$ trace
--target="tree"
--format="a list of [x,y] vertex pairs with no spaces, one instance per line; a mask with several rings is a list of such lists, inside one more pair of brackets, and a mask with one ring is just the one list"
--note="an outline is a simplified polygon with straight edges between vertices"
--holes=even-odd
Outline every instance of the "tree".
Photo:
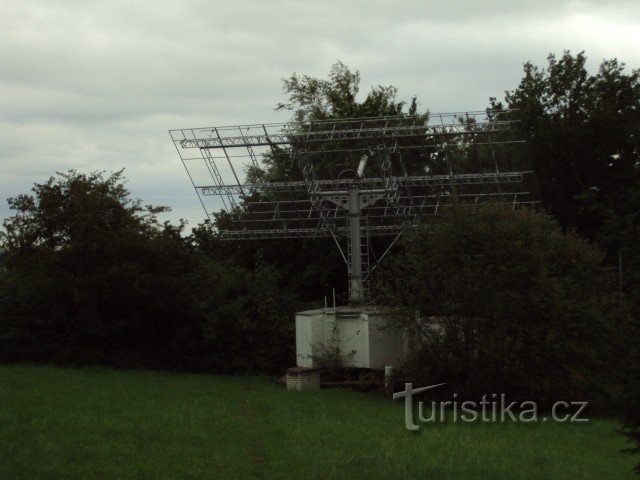
[[303,306],[295,293],[284,289],[286,274],[260,260],[250,267],[239,266],[233,257],[219,258],[220,250],[201,250],[200,244],[197,264],[190,275],[190,281],[194,294],[193,299],[206,348],[199,361],[213,371],[227,373],[265,372],[277,375],[295,363],[295,338],[293,312]]
[[438,222],[405,237],[401,253],[390,259],[379,286],[387,303],[399,307],[398,320],[416,343],[410,367],[413,376],[426,384],[444,382],[455,385],[456,391],[463,395],[473,396],[497,392],[525,400],[534,400],[548,404],[562,398],[584,398],[603,401],[605,392],[612,384],[606,378],[620,366],[621,333],[632,333],[624,308],[617,297],[613,273],[604,263],[604,257],[600,251],[573,233],[564,233],[549,215],[524,209],[512,212],[498,207],[483,207],[477,210],[460,206],[445,212]]
[[107,175],[103,172],[85,174],[70,170],[33,187],[32,192],[9,199],[14,215],[6,220],[0,238],[0,360],[49,362],[67,364],[105,364],[118,366],[226,372],[276,372],[290,366],[294,360],[291,313],[296,308],[295,295],[280,291],[283,274],[259,262],[248,269],[221,254],[220,241],[211,235],[205,226],[197,227],[191,236],[182,236],[183,225],[161,224],[156,217],[165,207],[143,206],[140,200],[133,200],[125,186],[122,171]]
[[[362,102],[358,102],[357,98],[360,88],[360,75],[358,71],[353,72],[339,60],[331,68],[327,80],[294,73],[288,78],[283,79],[283,91],[289,96],[287,102],[277,104],[276,110],[285,110],[293,112],[293,121],[301,123],[318,120],[396,115],[403,115],[406,102],[396,100],[397,88],[392,86],[381,86],[373,87]],[[408,114],[414,116],[417,112],[417,98],[413,97],[410,102]]]
[[[636,364],[630,364],[632,365],[624,370],[624,379],[625,383],[623,387],[618,409],[622,413],[623,428],[620,432],[636,445],[626,450],[636,454],[640,453],[640,382],[637,381],[640,377],[640,367]],[[640,475],[640,462],[635,466],[635,472]]]
[[47,361],[63,363],[106,363],[127,366],[150,366],[172,368],[179,364],[185,350],[180,342],[189,332],[191,316],[190,293],[184,276],[191,262],[180,235],[183,225],[160,224],[156,216],[167,208],[146,206],[130,198],[121,171],[108,175],[102,172],[87,174],[69,171],[34,186],[31,195],[23,194],[7,200],[16,214],[5,220],[0,238],[6,271],[2,289],[7,302],[1,320],[0,354],[3,360],[20,361]]
[[[358,118],[367,116],[416,115],[418,106],[415,96],[408,102],[396,99],[397,89],[392,86],[375,86],[362,99],[358,98],[360,90],[360,74],[338,61],[331,68],[326,79],[296,74],[283,79],[283,89],[288,100],[277,104],[276,109],[292,112],[291,122],[301,128],[313,121],[332,119]],[[338,302],[346,302],[348,298],[346,279],[346,268],[340,255],[331,241],[310,239],[297,240],[279,240],[271,245],[252,241],[226,242],[220,247],[229,255],[233,255],[239,264],[250,267],[258,256],[265,264],[273,265],[277,271],[286,271],[288,280],[281,288],[294,293],[308,304],[317,304],[323,295],[331,297],[332,287],[336,287]],[[288,148],[277,148],[276,152],[263,155],[261,169],[249,169],[247,177],[248,182],[267,181],[294,181],[302,179],[302,175],[297,165],[293,162]],[[224,212],[216,217],[211,234],[215,235],[215,227],[224,228],[234,212]],[[329,158],[314,157],[316,172],[337,162],[329,153]],[[306,191],[301,198],[308,198]],[[330,175],[324,170],[322,174]]]
[[[573,55],[567,51],[559,58],[551,54],[546,68],[540,68],[527,61],[524,66],[524,75],[518,87],[505,93],[505,106],[517,110],[521,119],[520,127],[523,138],[527,140],[526,155],[538,178],[543,203],[564,228],[576,228],[579,233],[603,246],[609,255],[610,262],[620,266],[623,271],[621,287],[627,292],[635,306],[635,311],[640,313],[640,254],[636,247],[640,232],[638,217],[640,210],[640,68],[626,73],[624,64],[615,59],[604,60],[595,74],[589,74],[585,67],[586,58],[583,52]],[[491,109],[500,110],[504,105],[492,98]]]
[[[618,288],[628,298],[634,318],[640,318],[640,252],[637,247],[640,229],[640,68],[626,72],[625,65],[616,59],[604,60],[595,74],[588,74],[584,52],[573,55],[567,51],[559,58],[549,54],[547,68],[539,68],[528,62],[524,66],[524,76],[516,89],[506,92],[505,101],[507,106],[518,110],[522,117],[521,130],[527,142],[526,154],[538,177],[543,203],[565,228],[575,228],[583,235],[601,245],[608,255],[608,262],[618,269]],[[631,435],[640,447],[640,419],[632,393],[640,389],[637,336],[632,336],[627,350],[636,353],[630,357],[630,368],[625,369],[627,389],[619,394],[626,399],[621,406]],[[503,104],[492,99],[491,109],[501,109]]]

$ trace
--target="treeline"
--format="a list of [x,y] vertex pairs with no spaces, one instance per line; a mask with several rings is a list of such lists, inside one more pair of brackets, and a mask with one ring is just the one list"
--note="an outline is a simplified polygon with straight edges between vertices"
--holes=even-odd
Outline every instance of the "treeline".
[[98,173],[84,174],[71,171],[51,178],[48,182],[34,186],[32,193],[8,200],[15,214],[4,223],[2,268],[0,272],[0,360],[5,361],[30,361],[69,364],[105,364],[117,366],[228,372],[235,371],[274,371],[292,363],[291,312],[302,304],[300,297],[288,289],[281,272],[257,256],[243,265],[202,226],[186,237],[182,235],[183,225],[160,224],[156,217],[164,208],[145,207],[131,199],[120,172],[109,175]]
[[[525,63],[523,80],[501,100],[491,99],[488,110],[517,109],[520,120],[518,134],[525,140],[519,160],[535,170],[541,194],[540,212],[495,212],[490,210],[477,214],[454,210],[438,225],[437,235],[416,234],[405,239],[387,259],[392,278],[378,277],[380,302],[421,312],[421,318],[440,318],[449,335],[437,337],[437,348],[417,350],[410,363],[417,377],[455,380],[471,394],[489,386],[545,399],[598,390],[599,399],[619,401],[637,385],[639,366],[637,326],[640,306],[640,71],[627,72],[617,60],[605,60],[593,75],[586,70],[584,55],[566,53],[559,58],[550,56],[544,69]],[[0,361],[29,361],[226,372],[277,372],[295,363],[293,311],[317,305],[336,288],[340,304],[346,300],[345,267],[338,251],[325,240],[254,242],[221,242],[215,235],[215,225],[202,225],[185,234],[185,226],[158,222],[162,207],[147,207],[129,197],[122,174],[69,172],[58,174],[29,193],[8,200],[14,214],[5,221],[1,236],[0,299]],[[295,74],[283,81],[287,100],[277,107],[291,112],[295,121],[380,115],[418,114],[417,98],[407,102],[397,100],[395,87],[376,86],[358,101],[360,74],[337,62],[326,80]],[[279,158],[265,158],[265,171],[251,173],[272,180],[287,180],[292,174]],[[405,317],[406,327],[418,329],[414,316]],[[423,332],[425,345],[435,340]]]

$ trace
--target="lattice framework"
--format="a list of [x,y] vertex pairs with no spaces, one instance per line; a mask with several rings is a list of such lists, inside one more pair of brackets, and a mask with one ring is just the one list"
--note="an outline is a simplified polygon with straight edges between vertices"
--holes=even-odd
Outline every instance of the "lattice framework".
[[[375,267],[370,258],[371,236],[390,236],[392,245],[405,229],[424,223],[455,203],[504,205],[514,209],[517,205],[537,203],[535,177],[519,163],[515,148],[520,141],[514,137],[514,112],[504,111],[498,113],[470,112],[416,116],[375,117],[318,121],[303,124],[281,123],[171,130],[171,137],[209,219],[218,216],[219,235],[226,240],[330,237],[335,240],[348,267],[351,301],[356,304],[365,301],[368,277]],[[265,162],[287,179],[270,181]]]

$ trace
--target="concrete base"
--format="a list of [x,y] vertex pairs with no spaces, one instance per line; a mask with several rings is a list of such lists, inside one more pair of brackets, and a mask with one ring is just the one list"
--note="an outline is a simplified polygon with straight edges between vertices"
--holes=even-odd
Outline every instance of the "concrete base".
[[375,307],[339,307],[335,309],[322,309],[305,311],[296,313],[296,350],[298,366],[310,368],[319,366],[314,360],[332,340],[335,331],[344,367],[357,368],[382,369],[386,366],[400,366],[405,358],[406,344],[402,334],[396,330],[385,328],[389,318],[389,312]]
[[320,389],[320,381],[319,370],[312,368],[305,368],[296,367],[287,369],[286,376],[286,386],[288,390]]

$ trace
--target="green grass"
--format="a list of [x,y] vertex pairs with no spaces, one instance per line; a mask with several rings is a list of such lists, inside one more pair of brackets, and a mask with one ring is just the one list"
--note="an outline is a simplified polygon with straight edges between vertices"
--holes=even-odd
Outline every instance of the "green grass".
[[418,435],[404,429],[403,406],[377,397],[343,391],[287,392],[265,378],[118,371],[97,368],[69,369],[49,367],[1,366],[0,371],[0,479],[96,479],[305,478],[359,478],[370,479],[411,478],[454,479],[632,479],[631,469],[637,459],[619,451],[627,446],[625,439],[612,430],[618,427],[614,421],[600,419],[584,424],[477,424],[449,423],[424,426]]

